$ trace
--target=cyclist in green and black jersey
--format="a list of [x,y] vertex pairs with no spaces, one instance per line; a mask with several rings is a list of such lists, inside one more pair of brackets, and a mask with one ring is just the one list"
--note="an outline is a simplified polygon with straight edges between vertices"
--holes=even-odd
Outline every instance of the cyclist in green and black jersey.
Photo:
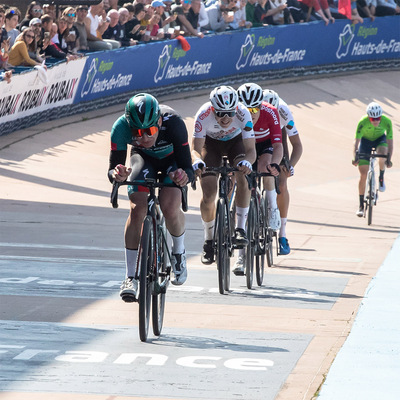
[[[159,104],[157,100],[149,94],[142,93],[134,96],[126,103],[125,112],[114,124],[111,133],[111,149],[108,176],[111,182],[115,181],[120,182],[127,180],[143,180],[147,178],[156,178],[160,171],[164,183],[173,182],[178,186],[183,186],[193,179],[194,175],[192,167],[187,130],[183,119],[170,107]],[[130,203],[130,211],[125,228],[126,279],[122,283],[120,294],[124,301],[135,301],[138,293],[138,283],[135,278],[136,264],[141,226],[147,210],[148,189],[142,186],[128,186],[128,191]],[[187,275],[184,241],[185,225],[185,217],[181,209],[181,191],[174,187],[164,187],[160,193],[160,203],[165,219],[167,228],[172,237],[172,253],[171,262],[175,277],[172,283],[176,285],[181,285],[186,281]],[[125,166],[128,144],[131,145],[130,167]]]
[[383,114],[381,106],[377,102],[372,102],[367,107],[367,115],[363,116],[359,122],[357,128],[354,148],[353,165],[358,166],[360,174],[359,186],[359,198],[360,204],[356,215],[360,217],[364,217],[364,197],[366,182],[369,166],[369,157],[358,157],[359,153],[370,154],[372,149],[375,148],[378,154],[388,155],[387,159],[383,158],[379,159],[380,174],[379,175],[379,191],[384,192],[386,188],[384,180],[385,164],[389,169],[392,165],[391,159],[393,151],[393,133],[391,120]]

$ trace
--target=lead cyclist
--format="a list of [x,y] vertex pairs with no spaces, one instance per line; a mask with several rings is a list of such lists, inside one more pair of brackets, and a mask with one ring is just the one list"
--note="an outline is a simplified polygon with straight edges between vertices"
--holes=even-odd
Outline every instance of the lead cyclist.
[[359,208],[355,214],[359,217],[364,217],[364,196],[369,165],[369,157],[364,156],[358,157],[358,154],[370,154],[372,149],[375,148],[377,153],[382,155],[388,155],[387,159],[383,158],[379,158],[379,166],[380,170],[379,179],[379,191],[384,192],[386,189],[384,178],[385,166],[392,167],[391,159],[393,152],[393,137],[392,122],[388,117],[384,115],[381,106],[375,102],[371,102],[366,109],[367,114],[362,117],[358,123],[356,133],[354,147],[352,164],[356,166],[358,165],[360,176],[358,188],[359,188]]

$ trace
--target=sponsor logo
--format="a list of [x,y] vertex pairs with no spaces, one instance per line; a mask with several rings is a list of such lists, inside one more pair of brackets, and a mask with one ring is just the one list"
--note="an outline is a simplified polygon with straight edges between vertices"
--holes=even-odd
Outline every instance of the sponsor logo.
[[199,119],[202,120],[203,120],[209,116],[212,110],[210,106],[206,111],[200,114]]
[[195,132],[198,133],[202,131],[202,124],[198,121],[196,121],[195,126]]
[[353,25],[347,24],[343,29],[342,33],[340,34],[339,35],[339,46],[336,53],[336,57],[339,59],[347,55],[349,50],[350,44],[352,41],[354,37],[354,33],[355,25]]
[[249,57],[255,46],[255,36],[253,33],[252,35],[248,34],[245,39],[244,44],[241,46],[240,53],[238,60],[236,64],[236,69],[239,70],[242,68],[246,67]]

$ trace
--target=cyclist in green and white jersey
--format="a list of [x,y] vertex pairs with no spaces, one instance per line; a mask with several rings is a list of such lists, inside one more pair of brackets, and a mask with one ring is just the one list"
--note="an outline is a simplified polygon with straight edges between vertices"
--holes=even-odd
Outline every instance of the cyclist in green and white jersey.
[[359,198],[360,204],[356,215],[360,217],[364,217],[364,197],[366,182],[369,166],[369,157],[362,156],[358,157],[359,153],[370,154],[372,149],[375,148],[378,154],[388,155],[387,159],[383,158],[379,158],[379,166],[380,170],[379,179],[379,191],[384,192],[386,188],[384,180],[385,164],[388,168],[392,167],[391,159],[393,151],[393,133],[391,120],[383,114],[381,106],[377,102],[372,102],[367,107],[367,115],[363,116],[359,122],[357,127],[354,148],[354,153],[352,162],[356,167],[358,164],[360,175],[359,186]]

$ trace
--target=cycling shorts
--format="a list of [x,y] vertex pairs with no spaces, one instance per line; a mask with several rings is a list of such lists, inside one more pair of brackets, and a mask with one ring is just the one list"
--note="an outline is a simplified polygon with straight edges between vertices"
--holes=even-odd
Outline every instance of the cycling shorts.
[[[130,163],[132,170],[129,180],[137,180],[145,182],[145,178],[156,179],[164,183],[172,183],[172,180],[169,178],[168,173],[177,169],[177,165],[174,156],[158,159],[146,155],[140,152],[133,152],[130,159]],[[129,185],[127,188],[129,196],[136,192],[149,192],[148,187],[137,185]]]
[[[372,141],[368,140],[369,139],[361,138],[361,139],[359,147],[359,153],[361,153],[370,154],[373,148],[377,149],[378,147],[382,146],[387,147],[386,136],[387,135],[383,135],[378,138]],[[359,159],[359,165],[368,165],[369,163],[369,157],[361,156]]]
[[[206,135],[205,143],[202,152],[202,157],[207,167],[218,167],[222,165],[222,157],[227,156],[231,166],[235,166],[235,161],[239,158],[243,158],[245,155],[245,149],[243,144],[242,135],[240,134],[227,141],[223,141],[214,139]],[[216,175],[216,172],[207,172],[201,175],[203,176]]]

